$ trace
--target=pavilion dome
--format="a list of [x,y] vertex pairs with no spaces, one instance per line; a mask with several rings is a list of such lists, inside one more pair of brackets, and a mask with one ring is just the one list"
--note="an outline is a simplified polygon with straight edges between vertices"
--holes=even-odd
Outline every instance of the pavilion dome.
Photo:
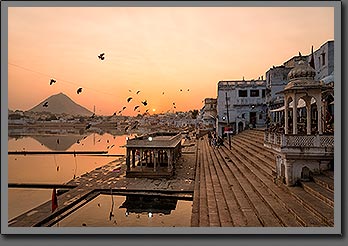
[[288,80],[290,81],[296,79],[307,79],[314,80],[316,73],[315,69],[314,69],[306,62],[302,60],[295,65],[295,66],[288,74]]

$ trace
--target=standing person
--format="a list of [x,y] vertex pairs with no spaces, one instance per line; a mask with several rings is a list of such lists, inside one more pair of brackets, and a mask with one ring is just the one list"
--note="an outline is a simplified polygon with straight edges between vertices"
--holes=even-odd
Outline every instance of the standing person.
[[212,136],[211,132],[209,130],[208,134],[208,138],[209,144],[211,147]]

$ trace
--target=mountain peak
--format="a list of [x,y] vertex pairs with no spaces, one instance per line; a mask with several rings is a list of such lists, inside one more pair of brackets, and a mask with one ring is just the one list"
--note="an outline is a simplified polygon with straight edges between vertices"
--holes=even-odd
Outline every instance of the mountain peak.
[[[76,103],[64,93],[60,92],[60,93],[49,96],[49,97],[41,102],[37,105],[30,109],[29,112],[49,112],[55,114],[60,114],[65,113],[71,115],[76,115],[87,116],[92,114],[92,112],[84,107]],[[47,107],[43,107],[46,102]]]

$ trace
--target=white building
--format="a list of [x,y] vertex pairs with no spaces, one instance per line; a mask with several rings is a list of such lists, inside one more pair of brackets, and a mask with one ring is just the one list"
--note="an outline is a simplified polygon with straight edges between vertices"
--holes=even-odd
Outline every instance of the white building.
[[266,120],[266,112],[267,108],[265,104],[266,88],[266,80],[236,80],[234,81],[218,81],[217,106],[217,119],[216,123],[217,125],[216,129],[219,136],[222,136],[227,128],[232,128],[233,133],[238,133],[249,127],[264,127]]
[[202,112],[202,116],[203,126],[208,129],[213,130],[215,127],[217,112],[217,99],[213,98],[205,98],[204,102],[204,106]]

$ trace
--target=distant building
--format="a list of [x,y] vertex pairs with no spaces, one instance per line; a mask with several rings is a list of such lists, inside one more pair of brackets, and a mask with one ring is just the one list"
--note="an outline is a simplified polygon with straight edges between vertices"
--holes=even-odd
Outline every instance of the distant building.
[[231,133],[231,129],[234,133],[238,133],[249,127],[262,127],[265,125],[267,108],[265,104],[266,90],[266,81],[261,79],[262,80],[246,80],[224,81],[218,81],[217,112],[217,134],[222,137],[228,128]]
[[202,112],[202,117],[203,125],[204,127],[212,130],[215,128],[217,112],[217,99],[213,98],[205,98],[204,102],[204,106]]

